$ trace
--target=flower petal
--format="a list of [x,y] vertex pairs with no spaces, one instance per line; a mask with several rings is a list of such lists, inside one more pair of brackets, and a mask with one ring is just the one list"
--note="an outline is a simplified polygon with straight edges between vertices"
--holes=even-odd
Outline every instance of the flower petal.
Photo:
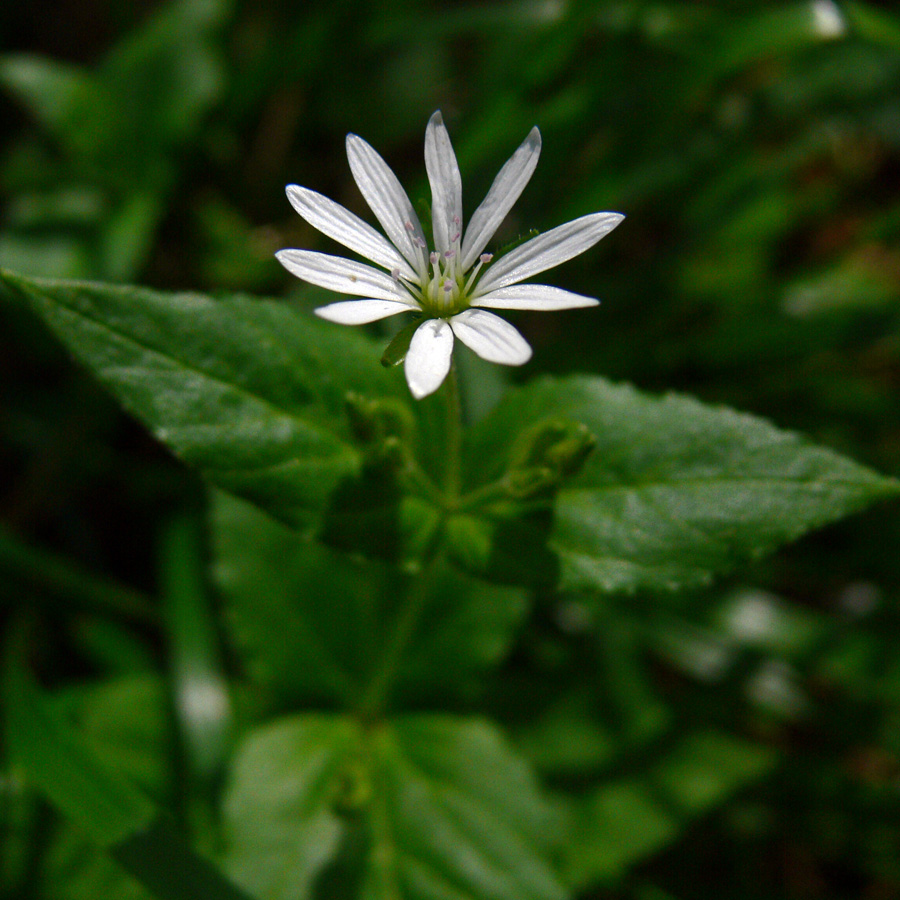
[[338,292],[363,297],[397,301],[413,304],[414,300],[405,290],[386,273],[365,264],[332,255],[297,249],[287,249],[276,252],[276,257],[288,271],[306,282]]
[[550,311],[589,307],[599,305],[599,300],[551,286],[527,284],[525,285],[516,284],[494,290],[472,301],[474,306],[501,309],[508,309]]
[[347,154],[353,176],[363,196],[389,238],[421,278],[427,276],[427,259],[424,234],[421,225],[410,201],[399,181],[383,159],[366,141],[356,135],[348,134],[346,141]]
[[519,197],[530,179],[537,164],[541,148],[541,137],[538,128],[534,127],[525,140],[501,169],[483,201],[473,214],[465,234],[461,251],[461,264],[464,271],[468,270],[475,262]]
[[530,359],[532,354],[531,348],[518,331],[510,324],[496,315],[477,309],[469,309],[451,318],[450,324],[455,335],[479,356],[487,361],[508,365],[522,365]]
[[413,307],[407,304],[390,300],[368,299],[353,300],[336,302],[314,310],[315,314],[327,320],[346,325],[356,325],[365,324],[393,316],[401,313],[413,311]]
[[434,113],[428,123],[425,138],[425,162],[432,194],[432,219],[435,247],[440,254],[452,249],[455,237],[462,231],[462,188],[460,172],[449,135],[439,110]]
[[490,267],[477,285],[473,293],[475,297],[482,296],[495,289],[519,282],[533,275],[558,265],[586,251],[619,224],[625,216],[617,213],[602,212],[585,216],[557,227],[528,241],[508,253]]
[[324,195],[298,185],[288,185],[286,189],[288,198],[295,211],[317,230],[370,260],[390,270],[397,269],[405,276],[418,282],[418,277],[399,251],[382,235],[350,211]]
[[420,399],[434,392],[441,384],[449,371],[453,345],[453,332],[446,321],[439,319],[431,319],[422,323],[413,335],[405,360],[404,367],[406,378],[411,392],[416,399]]

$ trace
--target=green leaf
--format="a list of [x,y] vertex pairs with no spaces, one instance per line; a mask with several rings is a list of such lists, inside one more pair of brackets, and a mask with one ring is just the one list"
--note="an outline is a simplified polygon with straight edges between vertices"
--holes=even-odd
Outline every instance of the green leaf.
[[[213,536],[216,557],[215,575],[224,598],[233,641],[254,680],[297,702],[315,700],[354,705],[379,662],[410,581],[386,565],[340,554],[308,541],[241,501],[218,494],[214,503]],[[405,697],[471,696],[482,671],[501,660],[528,609],[524,591],[489,586],[444,567],[436,573],[424,618],[400,668],[398,689]]]
[[30,54],[6,55],[0,62],[0,84],[18,97],[31,113],[53,136],[67,144],[76,152],[88,152],[90,139],[97,140],[99,123],[114,117],[112,102],[93,75],[79,68],[57,61]]
[[564,588],[615,591],[676,588],[703,584],[742,561],[755,558],[811,530],[859,510],[877,500],[898,495],[898,481],[881,476],[829,450],[813,446],[794,434],[778,430],[764,420],[672,393],[656,399],[626,385],[616,386],[600,378],[576,377],[563,380],[543,379],[507,397],[475,432],[468,450],[473,484],[499,477],[507,462],[509,438],[543,420],[563,417],[585,424],[597,440],[596,447],[581,474],[562,488],[557,496],[550,544],[561,562],[561,583]]
[[214,484],[253,501],[272,514],[298,526],[312,526],[342,481],[359,473],[359,453],[350,443],[343,406],[347,391],[368,395],[403,394],[398,378],[379,369],[377,351],[360,333],[326,324],[283,303],[235,297],[216,300],[197,294],[164,294],[142,289],[99,284],[30,280],[2,272],[0,278],[7,288],[22,294],[72,352],[161,440]]
[[619,878],[635,864],[673,842],[693,819],[710,811],[770,771],[776,760],[775,752],[740,739],[710,731],[685,736],[667,755],[642,772],[599,786],[584,799],[574,802],[574,826],[565,845],[564,869],[567,881],[575,890]]
[[370,898],[416,897],[422,900],[443,900],[450,897],[480,897],[500,900],[561,900],[565,893],[547,862],[556,820],[540,794],[529,770],[491,726],[481,721],[430,715],[411,716],[367,729],[347,718],[306,715],[283,720],[252,734],[239,751],[225,798],[225,823],[230,846],[229,860],[247,888],[271,900],[299,900],[309,896],[315,880],[337,853],[346,832],[362,827],[367,835],[362,866],[363,895]]
[[21,633],[10,644],[6,669],[6,733],[13,762],[21,767],[35,786],[160,900],[194,900],[198,895],[212,900],[247,900],[246,896],[224,879],[208,861],[194,853],[151,802],[133,783],[107,764],[51,710],[21,663]]
[[[100,763],[132,780],[151,797],[165,797],[171,789],[172,772],[165,755],[172,740],[165,685],[158,677],[149,673],[82,686],[55,694],[50,702],[51,709],[73,725],[81,739]],[[153,895],[87,837],[84,830],[65,820],[55,832],[48,853],[44,877],[48,894],[61,900],[93,900],[97,897],[108,896],[123,900],[144,900]]]

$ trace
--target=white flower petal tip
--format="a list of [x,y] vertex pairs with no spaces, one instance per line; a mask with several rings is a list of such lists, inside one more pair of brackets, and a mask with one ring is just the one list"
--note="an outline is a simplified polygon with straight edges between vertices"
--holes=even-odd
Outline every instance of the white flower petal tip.
[[372,299],[358,299],[360,300],[339,301],[314,310],[315,314],[326,320],[340,324],[349,325],[361,325],[381,320],[399,314],[413,311],[413,307],[408,304],[396,301]]
[[537,165],[541,148],[541,137],[538,128],[534,127],[521,145],[501,169],[483,201],[473,215],[464,237],[461,251],[463,268],[472,266],[509,212],[529,181]]
[[462,190],[461,175],[449,135],[439,110],[431,118],[426,129],[425,142],[425,163],[432,194],[432,223],[436,250],[440,253],[455,252],[459,247],[462,229]]
[[404,363],[404,369],[407,382],[413,397],[418,400],[436,391],[445,379],[450,369],[454,338],[453,332],[447,322],[441,319],[430,319],[421,324],[413,335]]
[[399,301],[414,304],[414,299],[401,289],[396,281],[386,273],[365,264],[339,257],[307,250],[287,249],[276,252],[276,257],[285,268],[297,277],[311,284],[338,292],[360,297]]
[[599,306],[600,300],[551,286],[526,284],[527,285],[514,285],[497,289],[473,301],[473,306],[497,309],[506,309],[540,311],[556,311]]
[[479,296],[498,288],[517,283],[543,271],[561,264],[588,250],[617,226],[625,218],[621,213],[599,212],[581,217],[543,233],[512,250],[491,266],[477,287],[475,294]]
[[398,269],[405,277],[415,280],[417,275],[397,249],[378,232],[344,207],[321,194],[304,187],[294,184],[286,186],[286,194],[294,210],[307,222],[322,233],[388,270]]
[[427,273],[426,243],[423,230],[411,202],[396,176],[383,159],[368,143],[357,135],[349,134],[346,140],[346,150],[352,174],[365,200],[383,228],[388,237],[419,276],[424,277]]
[[478,309],[469,309],[453,317],[450,322],[454,334],[467,346],[482,358],[490,362],[506,365],[524,365],[532,356],[532,349],[518,331],[506,321],[491,313]]

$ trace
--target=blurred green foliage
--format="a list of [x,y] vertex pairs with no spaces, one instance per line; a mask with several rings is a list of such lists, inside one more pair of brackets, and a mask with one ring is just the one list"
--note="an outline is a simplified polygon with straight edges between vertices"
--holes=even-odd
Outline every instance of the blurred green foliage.
[[[454,136],[470,211],[532,124],[543,129],[543,159],[500,237],[506,240],[603,208],[628,214],[616,237],[563,269],[564,287],[603,298],[601,309],[517,319],[536,352],[528,372],[596,372],[654,390],[677,389],[763,415],[888,473],[900,471],[900,13],[877,2],[641,2],[637,0],[507,0],[479,3],[193,0],[125,5],[93,1],[3,5],[0,112],[7,124],[0,147],[0,266],[25,274],[285,295],[298,290],[271,255],[285,245],[332,249],[290,210],[284,184],[303,183],[365,214],[342,153],[345,133],[358,132],[383,153],[418,200],[427,194],[420,138],[429,113],[441,107]],[[519,824],[529,841],[539,839],[544,811],[518,761],[528,760],[548,787],[569,839],[554,850],[565,885],[586,898],[822,898],[895,896],[900,890],[900,535],[895,508],[886,507],[833,527],[709,587],[676,595],[645,591],[595,598],[509,588],[492,614],[489,642],[466,641],[468,608],[455,609],[456,644],[419,649],[460,677],[451,690],[416,677],[416,656],[399,700],[416,710],[439,698],[448,720],[403,719],[378,746],[386,779],[410,756],[424,786],[441,774],[436,747],[453,738],[487,766],[509,756],[508,789],[526,808]],[[226,550],[261,528],[258,566],[271,569],[265,603],[279,605],[293,578],[276,567],[285,534],[220,502],[204,544],[207,499],[196,475],[174,462],[63,354],[23,308],[2,307],[0,440],[2,615],[32,619],[30,655],[53,689],[56,703],[104,758],[135,779],[207,851],[239,859],[249,839],[285,848],[277,816],[259,836],[239,831],[255,795],[246,789],[262,739],[282,746],[281,763],[318,727],[327,756],[349,739],[341,718],[297,718],[285,732],[260,731],[239,751],[219,818],[230,739],[271,714],[321,704],[337,688],[296,669],[255,612],[253,588]],[[146,896],[11,776],[0,783],[3,900]],[[473,411],[491,407],[501,377],[472,365],[463,372]],[[353,564],[341,576],[368,584],[375,605],[385,576]],[[194,682],[214,697],[212,722],[189,703]],[[476,715],[503,721],[516,746],[509,748]],[[313,629],[349,628],[319,607]],[[540,872],[532,893],[557,896],[554,879]],[[476,798],[497,785],[475,782],[462,793]],[[300,568],[315,587],[320,558]],[[262,890],[265,871],[244,879]]]

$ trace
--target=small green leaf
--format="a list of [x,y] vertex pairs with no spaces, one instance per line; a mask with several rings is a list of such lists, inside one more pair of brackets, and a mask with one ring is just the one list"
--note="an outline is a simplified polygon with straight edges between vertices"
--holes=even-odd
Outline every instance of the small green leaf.
[[881,476],[829,450],[811,445],[795,434],[778,430],[764,420],[673,394],[656,399],[627,386],[615,386],[599,378],[577,377],[563,380],[543,379],[507,397],[476,430],[468,451],[472,482],[493,480],[502,473],[510,435],[560,416],[585,424],[597,442],[580,475],[562,487],[557,496],[550,545],[560,558],[562,587],[606,591],[670,589],[707,583],[715,574],[770,551],[812,529],[851,514],[880,499],[899,495],[898,481]]
[[[376,898],[416,897],[422,900],[444,900],[449,896],[492,898],[496,900],[562,900],[565,892],[546,861],[554,840],[555,817],[539,793],[532,774],[492,727],[481,721],[429,715],[411,716],[366,729],[347,718],[306,715],[283,720],[251,735],[238,754],[225,798],[225,819],[231,863],[249,889],[269,900],[302,900],[308,896],[313,882],[337,856],[347,829],[365,828],[366,839],[354,845],[366,854],[362,862],[363,897]],[[350,814],[342,800],[350,777],[361,800]],[[331,865],[329,883],[339,879]],[[359,793],[360,778],[367,783],[366,791]]]
[[360,455],[349,439],[343,400],[348,390],[371,396],[402,395],[400,380],[376,367],[377,351],[360,333],[336,328],[281,303],[237,297],[216,300],[197,294],[165,294],[137,288],[98,284],[31,280],[4,273],[0,277],[7,288],[23,295],[73,353],[160,439],[217,486],[249,499],[295,526],[313,526],[339,484],[359,473]]

